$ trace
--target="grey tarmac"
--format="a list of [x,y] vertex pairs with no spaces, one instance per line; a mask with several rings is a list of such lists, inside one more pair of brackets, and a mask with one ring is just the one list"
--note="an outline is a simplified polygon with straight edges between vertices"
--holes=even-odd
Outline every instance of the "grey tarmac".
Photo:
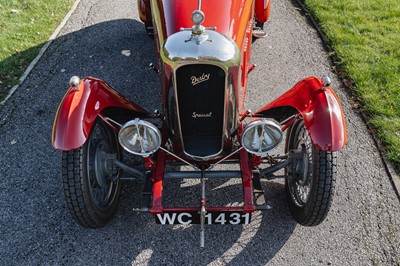
[[[60,153],[51,148],[51,134],[53,119],[59,103],[67,88],[69,78],[74,75],[99,77],[134,101],[151,110],[159,108],[159,86],[157,76],[146,66],[155,61],[153,41],[146,36],[143,25],[138,19],[136,1],[120,0],[82,0],[61,32],[17,91],[0,111],[0,265],[254,265],[400,265],[400,205],[373,140],[360,114],[353,107],[352,98],[334,74],[327,54],[316,32],[290,0],[272,1],[271,21],[266,26],[268,38],[256,41],[253,47],[252,61],[258,65],[251,75],[246,106],[254,111],[284,92],[304,77],[329,75],[343,105],[347,123],[348,145],[340,152],[339,173],[332,209],[324,223],[316,227],[298,226],[291,217],[285,199],[283,182],[264,181],[264,185],[272,210],[254,214],[251,225],[237,226],[207,226],[206,231],[206,248],[199,249],[199,226],[157,226],[152,215],[132,211],[139,203],[139,195],[143,182],[126,183],[119,212],[107,227],[95,230],[83,229],[74,222],[65,206],[60,176]],[[176,198],[185,203],[198,197],[200,189],[197,182],[170,182],[166,186],[167,202]],[[241,190],[238,184],[225,181],[211,182],[207,192],[212,201],[226,203],[237,200],[234,196]]]

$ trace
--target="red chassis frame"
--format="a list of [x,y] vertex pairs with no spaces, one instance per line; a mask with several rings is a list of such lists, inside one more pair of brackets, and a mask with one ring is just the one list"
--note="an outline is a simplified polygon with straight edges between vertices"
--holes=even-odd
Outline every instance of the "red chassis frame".
[[[157,163],[149,162],[150,158],[146,158],[148,163],[155,166],[152,177],[153,186],[152,203],[149,212],[152,214],[161,214],[165,212],[183,212],[198,211],[200,207],[180,207],[164,208],[162,205],[162,197],[164,174],[165,166],[167,161],[175,161],[175,158],[170,156],[164,151],[160,150],[157,157]],[[230,159],[239,159],[242,179],[243,191],[244,205],[241,207],[229,207],[225,206],[217,207],[216,206],[210,207],[206,207],[206,198],[201,198],[201,207],[203,206],[207,208],[208,211],[242,211],[246,213],[255,211],[256,209],[253,198],[253,188],[251,164],[249,163],[248,154],[244,149],[241,149],[236,156]]]

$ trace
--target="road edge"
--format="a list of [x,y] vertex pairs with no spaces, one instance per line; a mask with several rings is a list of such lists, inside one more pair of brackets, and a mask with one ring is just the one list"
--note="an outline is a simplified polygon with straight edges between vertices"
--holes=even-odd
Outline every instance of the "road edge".
[[81,0],[76,0],[70,10],[49,38],[48,40],[40,50],[38,54],[35,58],[30,64],[23,74],[19,79],[19,83],[13,86],[3,101],[1,101],[0,105],[4,106],[5,104],[12,96],[17,90],[19,87],[25,80],[37,63],[43,55],[50,45],[58,36],[60,32],[63,28],[73,13],[75,11]]
[[[397,197],[400,202],[400,178],[391,162],[386,159],[385,154],[385,150],[380,140],[376,137],[367,121],[366,115],[361,111],[360,114],[370,132],[370,134],[372,137],[378,150],[383,164],[387,174],[389,175],[390,182],[395,191]],[[302,1],[303,0],[294,0],[302,10],[311,23],[318,33],[324,46],[327,51],[329,51],[329,47],[327,38],[323,32],[320,28],[318,24]],[[339,77],[338,77],[342,82],[344,84],[343,80]]]

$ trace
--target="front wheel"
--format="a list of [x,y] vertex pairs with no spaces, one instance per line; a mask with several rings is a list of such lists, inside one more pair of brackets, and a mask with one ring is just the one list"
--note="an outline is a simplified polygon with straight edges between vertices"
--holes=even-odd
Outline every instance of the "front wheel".
[[62,153],[62,178],[66,203],[73,217],[81,226],[89,228],[98,228],[106,225],[116,212],[119,202],[121,190],[121,185],[117,178],[119,173],[109,164],[110,156],[120,157],[119,146],[114,132],[106,125],[102,121],[98,120],[93,127],[90,136],[82,147],[74,150]]
[[285,184],[285,188],[288,202],[291,213],[295,220],[300,224],[307,226],[314,226],[320,224],[326,217],[329,211],[331,205],[334,189],[337,171],[337,152],[328,152],[317,149],[312,143],[302,119],[298,119],[290,128],[287,135],[286,149],[287,153],[291,151],[297,154],[290,165],[286,170],[287,178]]

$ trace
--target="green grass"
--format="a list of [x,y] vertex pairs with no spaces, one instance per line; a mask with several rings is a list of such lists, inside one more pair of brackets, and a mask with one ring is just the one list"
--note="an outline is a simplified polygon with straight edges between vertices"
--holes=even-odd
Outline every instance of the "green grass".
[[393,161],[396,167],[400,170],[400,0],[304,0],[305,4],[316,20],[327,37],[334,52],[334,58],[335,62],[348,78],[354,82],[352,88],[362,103],[370,123],[385,146],[388,158]]
[[18,80],[32,60],[34,59],[43,45],[68,12],[75,0],[0,0],[0,100],[2,100],[12,86],[18,84]]

